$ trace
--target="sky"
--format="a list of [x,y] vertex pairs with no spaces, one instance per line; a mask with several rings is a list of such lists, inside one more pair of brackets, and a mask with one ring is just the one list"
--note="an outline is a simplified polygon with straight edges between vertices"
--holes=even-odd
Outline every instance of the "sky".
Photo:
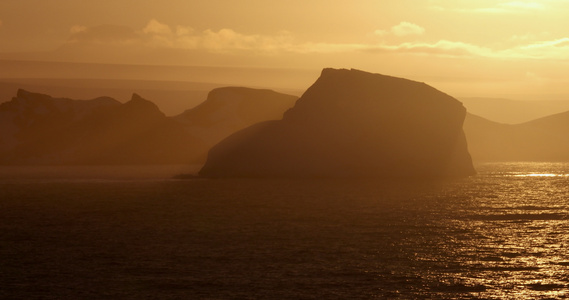
[[0,0],[0,59],[60,61],[131,64],[317,69],[328,67],[353,68],[427,82],[444,91],[457,96],[506,96],[541,99],[569,98],[569,19],[569,0],[526,1],[492,0],[290,0],[286,1],[246,0],[233,1],[229,0],[160,0]]

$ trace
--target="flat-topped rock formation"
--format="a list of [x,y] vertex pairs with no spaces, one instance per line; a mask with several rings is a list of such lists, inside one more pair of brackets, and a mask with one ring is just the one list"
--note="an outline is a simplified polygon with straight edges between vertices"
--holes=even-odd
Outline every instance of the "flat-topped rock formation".
[[465,136],[462,127],[466,111],[459,101],[423,83],[356,70],[336,69],[324,69],[320,77],[285,114],[282,120],[259,123],[233,134],[212,148],[200,175],[210,177],[432,177],[467,176],[475,173],[467,147]]
[[297,96],[288,95],[265,89],[257,89],[242,87],[224,87],[214,89],[210,91],[206,100],[199,105],[175,117],[191,134],[202,139],[212,146],[219,142],[224,138],[237,131],[262,121],[273,120],[278,120],[282,118],[285,111],[292,107],[298,98]]

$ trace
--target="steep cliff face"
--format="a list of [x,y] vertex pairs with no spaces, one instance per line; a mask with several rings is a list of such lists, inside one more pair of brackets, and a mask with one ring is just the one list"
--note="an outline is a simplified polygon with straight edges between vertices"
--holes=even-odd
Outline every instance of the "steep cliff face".
[[455,99],[423,83],[355,70],[324,69],[320,77],[284,116],[282,120],[259,123],[234,134],[221,142],[210,150],[207,162],[199,174],[212,177],[238,177],[242,176],[265,177],[428,177],[465,176],[475,173],[468,150],[462,126],[466,112],[462,104]]

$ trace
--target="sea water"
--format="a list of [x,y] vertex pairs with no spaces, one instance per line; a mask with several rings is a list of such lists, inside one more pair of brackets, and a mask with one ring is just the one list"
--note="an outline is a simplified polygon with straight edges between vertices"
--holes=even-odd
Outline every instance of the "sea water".
[[128,177],[125,170],[106,173],[122,175],[98,177],[102,169],[84,171],[50,168],[50,176],[36,170],[2,169],[0,179],[0,299],[125,299],[356,299],[385,298],[560,299],[569,297],[569,163],[489,163],[477,165],[478,175],[463,179],[436,182],[334,179],[293,180],[289,179],[205,179],[171,180],[163,168],[157,178],[135,168],[137,176]]

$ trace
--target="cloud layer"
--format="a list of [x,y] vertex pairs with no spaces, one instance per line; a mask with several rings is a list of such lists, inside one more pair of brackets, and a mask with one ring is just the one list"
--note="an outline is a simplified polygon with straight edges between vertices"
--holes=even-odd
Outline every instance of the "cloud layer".
[[375,33],[376,34],[381,36],[389,34],[392,34],[400,37],[412,35],[420,35],[424,33],[425,29],[422,27],[418,25],[408,22],[402,22],[397,25],[393,26],[390,30],[376,30]]
[[[116,45],[129,45],[138,47],[186,50],[196,50],[214,53],[234,53],[238,52],[271,55],[286,53],[353,53],[362,52],[379,54],[384,53],[449,57],[473,57],[496,59],[543,59],[556,60],[569,59],[569,38],[563,37],[540,40],[537,39],[548,35],[536,35],[512,36],[509,40],[512,45],[498,49],[466,42],[442,39],[429,41],[424,37],[426,29],[416,24],[404,21],[386,30],[381,29],[373,32],[383,40],[378,42],[354,43],[298,42],[292,33],[285,31],[278,32],[272,35],[246,34],[227,28],[216,30],[209,29],[198,31],[190,27],[179,26],[173,27],[152,18],[141,30],[135,30],[127,27],[107,25],[88,28],[80,25],[74,26],[69,30],[72,34],[67,44],[95,44]],[[531,3],[508,2],[503,5],[514,7],[525,7],[536,9]],[[408,39],[404,43],[399,40]]]
[[472,1],[473,4],[476,3],[476,5],[472,5],[469,7],[464,7],[464,3],[458,3],[458,0],[456,6],[449,6],[448,4],[445,6],[439,6],[435,5],[431,7],[431,9],[439,11],[466,13],[489,14],[521,14],[544,10],[546,7],[543,3],[530,1],[519,1],[501,2],[491,6],[478,6],[476,1]]

